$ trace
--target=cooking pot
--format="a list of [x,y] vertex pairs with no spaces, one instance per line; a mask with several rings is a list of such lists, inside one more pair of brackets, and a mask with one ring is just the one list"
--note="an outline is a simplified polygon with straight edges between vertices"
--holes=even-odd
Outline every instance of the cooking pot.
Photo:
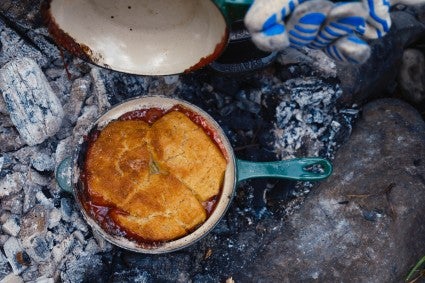
[[[98,119],[87,132],[86,136],[81,139],[73,157],[66,158],[58,167],[56,174],[56,179],[62,189],[72,192],[84,218],[90,226],[107,240],[116,245],[135,252],[157,254],[170,252],[184,248],[194,243],[211,231],[224,215],[230,204],[235,193],[238,183],[246,179],[264,177],[271,177],[305,181],[318,181],[326,178],[332,173],[332,166],[327,160],[315,157],[309,158],[302,158],[272,162],[253,162],[237,159],[230,143],[222,129],[215,120],[204,111],[196,106],[182,100],[160,96],[145,96],[132,99],[115,106]],[[165,110],[170,109],[176,105],[180,105],[203,118],[209,129],[211,129],[221,146],[223,153],[227,158],[227,162],[222,189],[213,212],[200,227],[182,238],[163,243],[150,246],[143,245],[124,236],[113,235],[104,230],[86,210],[84,205],[85,183],[82,179],[85,157],[89,143],[87,139],[90,132],[100,130],[110,122],[117,119],[126,113],[142,109],[159,108]]]
[[143,75],[168,75],[191,71],[202,67],[210,63],[217,58],[227,46],[230,26],[233,21],[242,19],[253,0],[130,0],[126,1],[108,0],[45,0],[43,7],[43,12],[49,32],[58,45],[65,48],[74,55],[100,66],[122,72]]

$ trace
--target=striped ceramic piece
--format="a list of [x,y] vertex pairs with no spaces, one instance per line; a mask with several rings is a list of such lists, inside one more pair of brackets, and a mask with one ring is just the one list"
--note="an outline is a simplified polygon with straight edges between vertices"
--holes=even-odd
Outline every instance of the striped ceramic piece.
[[247,13],[245,17],[245,26],[251,34],[253,40],[260,49],[267,51],[281,50],[289,46],[289,41],[286,28],[284,22],[287,16],[291,14],[298,5],[306,1],[307,0],[278,0],[274,1],[266,0],[256,0]]
[[348,35],[337,40],[333,43],[329,45],[325,48],[323,50],[327,55],[337,61],[342,62],[356,64],[361,64],[365,62],[369,58],[371,50],[369,45],[364,41],[355,35]]
[[369,14],[367,18],[367,22],[369,26],[367,30],[362,36],[371,39],[380,38],[386,34],[390,29],[391,25],[390,8],[391,5],[390,0],[363,0],[363,3],[369,12]]
[[391,25],[390,7],[397,4],[408,5],[421,5],[425,4],[425,0],[362,0],[364,5],[369,12],[367,19],[366,28],[362,36],[364,38],[371,39],[375,39],[383,37],[390,29]]
[[252,36],[254,43],[261,49],[268,51],[275,51],[284,49],[290,46],[295,48],[306,47],[322,50],[336,61],[360,64],[366,61],[370,54],[370,48],[363,39],[377,39],[385,35],[391,28],[390,6],[395,4],[414,5],[424,4],[425,0],[375,0],[339,1],[335,3],[325,0],[255,0],[245,18],[245,23]]
[[327,15],[332,8],[334,4],[332,2],[324,0],[313,0],[304,3],[296,7],[287,24],[288,34],[290,46],[295,47],[302,47],[307,45],[314,40],[319,32],[322,25],[325,22]]
[[361,3],[340,3],[333,8],[328,15],[326,21],[322,26],[316,38],[307,46],[313,49],[323,49],[337,39],[356,32],[363,34],[366,27],[365,17],[367,17],[368,12]]

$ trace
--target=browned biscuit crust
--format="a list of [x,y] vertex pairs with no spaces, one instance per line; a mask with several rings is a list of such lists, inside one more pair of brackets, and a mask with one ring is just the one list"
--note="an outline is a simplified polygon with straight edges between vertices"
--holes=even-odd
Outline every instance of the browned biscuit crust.
[[125,230],[147,241],[169,241],[185,235],[206,221],[207,213],[202,203],[219,194],[226,166],[226,161],[222,153],[207,134],[184,114],[175,110],[163,116],[151,126],[141,120],[114,121],[108,124],[92,144],[86,156],[86,177],[89,195],[97,204],[110,207],[110,218]]
[[202,128],[193,123],[185,114],[177,111],[173,111],[165,115],[152,126],[150,133],[150,142],[152,146],[152,151],[159,164],[193,190],[199,200],[206,201],[219,194],[221,188],[226,165],[226,161],[218,147],[214,143],[209,136],[206,135]]

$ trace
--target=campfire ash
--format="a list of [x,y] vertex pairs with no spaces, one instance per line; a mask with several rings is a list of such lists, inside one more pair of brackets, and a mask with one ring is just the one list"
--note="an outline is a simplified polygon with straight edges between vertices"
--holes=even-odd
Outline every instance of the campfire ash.
[[[72,195],[60,190],[53,174],[61,161],[74,153],[77,143],[97,117],[116,104],[131,97],[157,94],[182,98],[204,109],[216,119],[226,132],[239,158],[258,161],[267,161],[308,156],[320,156],[332,159],[335,151],[350,133],[352,124],[359,112],[355,109],[340,109],[336,103],[341,91],[332,74],[326,73],[319,77],[317,68],[323,65],[295,64],[291,67],[278,63],[262,71],[239,77],[228,77],[217,74],[208,69],[181,76],[153,77],[132,76],[102,69],[61,53],[51,42],[44,28],[32,30],[24,38],[0,19],[0,88],[3,95],[0,100],[0,279],[17,277],[25,281],[51,282],[55,281],[74,282],[114,277],[117,281],[136,280],[143,282],[162,279],[186,281],[190,278],[200,281],[217,280],[225,276],[225,272],[242,267],[249,259],[240,258],[240,266],[223,268],[238,256],[238,251],[250,247],[255,254],[255,242],[263,236],[265,230],[278,227],[286,213],[295,208],[300,196],[305,195],[313,185],[306,183],[294,183],[267,179],[244,182],[227,216],[211,234],[193,247],[166,257],[139,257],[112,246],[88,227],[75,205]],[[140,269],[126,270],[124,261],[137,262]],[[219,255],[204,253],[207,249],[228,251]],[[209,257],[208,263],[196,264],[204,257]],[[244,237],[236,238],[242,230]],[[285,209],[275,209],[274,204]],[[158,266],[163,266],[165,270],[158,270]]]

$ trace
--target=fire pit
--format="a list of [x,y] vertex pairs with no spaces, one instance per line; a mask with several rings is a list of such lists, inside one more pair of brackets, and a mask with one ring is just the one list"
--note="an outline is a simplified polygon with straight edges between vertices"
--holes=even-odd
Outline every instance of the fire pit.
[[[135,96],[157,94],[181,98],[201,107],[218,121],[230,140],[238,158],[256,161],[269,161],[308,156],[321,156],[331,159],[335,148],[343,139],[336,133],[349,129],[351,119],[358,115],[356,110],[337,110],[335,103],[341,91],[337,84],[312,75],[313,70],[304,73],[293,68],[293,79],[282,81],[283,69],[278,64],[245,77],[227,77],[208,69],[185,75],[161,77],[142,77],[117,73],[90,65],[63,53],[47,41],[43,29],[37,30],[35,43],[49,49],[40,51],[28,42],[23,41],[13,28],[3,23],[3,33],[10,39],[21,40],[21,47],[9,67],[10,72],[2,72],[3,83],[13,84],[15,77],[14,71],[19,72],[24,80],[33,73],[39,78],[34,85],[28,85],[28,90],[42,86],[53,96],[47,102],[51,114],[27,127],[22,124],[17,133],[9,117],[13,117],[12,103],[25,103],[20,96],[4,100],[3,119],[9,123],[9,133],[2,136],[4,140],[1,159],[3,235],[0,240],[4,248],[1,259],[5,264],[3,275],[13,272],[26,280],[34,280],[43,276],[71,282],[95,277],[94,270],[108,270],[112,261],[117,278],[136,276],[147,277],[154,276],[157,266],[153,265],[138,274],[134,269],[129,275],[121,266],[122,257],[135,256],[113,247],[90,229],[83,220],[70,195],[61,191],[55,182],[53,173],[60,160],[70,153],[87,126],[91,124],[97,116],[121,101]],[[224,277],[222,266],[229,262],[228,256],[215,254],[220,250],[233,254],[244,245],[257,242],[265,231],[253,229],[257,225],[270,229],[279,225],[276,221],[295,207],[287,201],[296,200],[309,191],[314,184],[279,180],[265,179],[245,182],[230,209],[230,213],[211,234],[195,246],[162,259],[182,265],[188,260],[194,262],[200,257],[210,258],[207,264],[217,269],[215,276]],[[43,105],[24,105],[30,112],[27,117],[41,109]],[[3,59],[12,47],[5,45],[14,43],[3,42]],[[246,236],[239,244],[232,234]],[[41,129],[43,133],[36,138],[35,129]],[[44,54],[58,54],[53,60]],[[200,270],[184,276],[195,276]],[[172,272],[163,278],[174,278]],[[31,59],[19,59],[20,55]],[[39,223],[35,228],[31,223]]]
[[122,101],[138,96],[159,95],[182,99],[200,107],[217,121],[228,138],[237,158],[255,161],[273,161],[298,157],[315,156],[333,160],[336,150],[349,138],[354,123],[359,115],[359,106],[338,104],[343,92],[337,77],[337,66],[322,53],[303,50],[277,54],[277,61],[265,68],[250,73],[226,75],[210,67],[188,74],[159,77],[129,75],[101,68],[83,61],[58,48],[51,40],[46,29],[37,20],[36,4],[25,14],[14,11],[12,5],[0,4],[0,90],[4,97],[0,97],[0,278],[45,282],[83,282],[87,281],[136,282],[172,281],[212,282],[223,281],[244,270],[269,241],[268,235],[285,227],[285,220],[298,210],[304,199],[314,187],[316,183],[269,179],[258,179],[240,182],[238,192],[225,217],[207,236],[192,246],[166,255],[139,255],[111,245],[87,225],[75,204],[72,195],[60,189],[55,178],[55,172],[61,160],[69,156],[88,127],[103,113]]

